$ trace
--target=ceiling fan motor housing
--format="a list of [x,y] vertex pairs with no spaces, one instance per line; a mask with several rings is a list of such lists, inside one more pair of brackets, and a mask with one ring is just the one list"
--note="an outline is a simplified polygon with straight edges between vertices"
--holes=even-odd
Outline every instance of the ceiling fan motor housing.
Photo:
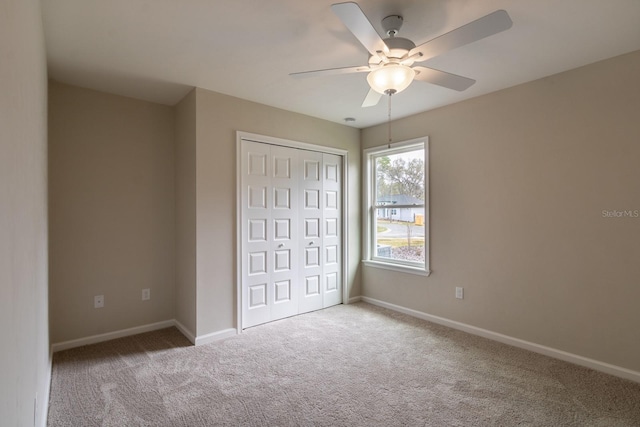
[[416,47],[415,43],[408,39],[400,37],[390,37],[384,40],[385,44],[386,44],[390,51],[387,56],[391,58],[401,58],[412,49]]
[[[400,37],[390,37],[383,40],[389,49],[389,52],[385,55],[394,62],[398,62],[405,57],[406,54],[411,50],[416,47],[415,43],[408,39]],[[377,65],[381,63],[383,59],[376,55],[371,55],[369,59],[369,65]],[[405,64],[410,66],[413,62]],[[393,61],[394,59],[398,61]]]

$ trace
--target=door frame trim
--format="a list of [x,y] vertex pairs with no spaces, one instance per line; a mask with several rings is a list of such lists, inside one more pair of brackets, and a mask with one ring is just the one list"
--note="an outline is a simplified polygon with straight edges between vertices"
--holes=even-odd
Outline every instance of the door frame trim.
[[236,329],[238,334],[242,333],[242,256],[242,221],[240,221],[242,215],[241,184],[242,157],[241,152],[241,141],[245,140],[253,142],[299,149],[337,155],[342,157],[342,255],[342,304],[349,304],[347,280],[348,274],[348,193],[349,184],[348,177],[348,151],[342,149],[273,137],[241,131],[236,131],[236,281]]

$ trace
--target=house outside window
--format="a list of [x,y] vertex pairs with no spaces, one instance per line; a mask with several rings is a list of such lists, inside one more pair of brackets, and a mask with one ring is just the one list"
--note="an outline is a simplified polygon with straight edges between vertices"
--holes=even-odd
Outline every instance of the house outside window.
[[428,192],[428,137],[364,150],[364,162],[366,177],[364,184],[365,213],[363,234],[364,238],[364,261],[366,265],[426,275],[429,273]]

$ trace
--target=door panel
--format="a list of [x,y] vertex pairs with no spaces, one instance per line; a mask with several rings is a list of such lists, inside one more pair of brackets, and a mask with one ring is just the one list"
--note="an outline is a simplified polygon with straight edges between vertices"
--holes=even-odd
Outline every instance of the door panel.
[[241,237],[243,246],[242,269],[242,324],[244,328],[269,321],[271,316],[269,304],[269,295],[270,245],[269,240],[272,233],[272,222],[268,187],[270,183],[269,174],[269,147],[265,145],[243,141],[242,151],[241,178],[242,216],[245,225],[241,232]]
[[252,309],[261,307],[265,307],[267,303],[267,283],[254,285],[249,288],[249,308]]
[[319,276],[306,276],[305,279],[305,288],[304,297],[308,297],[320,295],[320,280]]
[[283,218],[274,219],[274,240],[291,240],[292,233],[291,230],[291,219]]
[[323,300],[321,280],[322,276],[322,238],[323,210],[321,205],[322,195],[322,153],[300,150],[300,162],[302,166],[303,174],[300,184],[300,193],[303,198],[303,204],[299,212],[301,227],[300,251],[304,258],[299,270],[303,285],[301,294],[299,298],[299,314],[323,308]]
[[270,291],[271,321],[298,314],[298,291],[294,285],[297,279],[298,271],[298,253],[297,249],[298,235],[298,185],[299,179],[298,152],[289,148],[276,146],[271,146],[271,184],[273,189],[274,201],[272,213],[274,233],[270,242],[270,248],[273,255],[273,267],[270,273]]
[[323,276],[323,308],[342,303],[342,270],[341,266],[342,252],[342,226],[341,222],[342,186],[341,182],[342,158],[336,155],[323,154],[323,184],[324,198],[323,216],[325,224],[325,232],[323,238],[324,251]]
[[291,280],[284,280],[286,281],[275,282],[274,285],[275,294],[274,301],[276,304],[281,302],[290,301],[291,299]]

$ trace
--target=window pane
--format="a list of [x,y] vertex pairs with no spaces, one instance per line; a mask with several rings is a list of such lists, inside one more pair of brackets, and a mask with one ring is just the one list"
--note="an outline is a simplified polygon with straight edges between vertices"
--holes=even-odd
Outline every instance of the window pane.
[[374,256],[395,260],[424,263],[425,259],[425,213],[424,209],[425,189],[424,149],[419,149],[378,156],[374,158],[375,184],[375,196],[374,209],[375,245]]
[[[375,242],[376,248],[374,256],[404,261],[424,263],[425,259],[425,241],[424,208],[421,207],[417,208],[408,208],[388,209],[384,208],[376,209],[375,221],[374,225],[375,229]],[[395,215],[390,212],[396,211]]]
[[374,168],[376,176],[375,186],[376,206],[395,204],[405,205],[418,204],[423,204],[425,199],[424,176],[424,149],[408,151],[380,156],[374,158]]

